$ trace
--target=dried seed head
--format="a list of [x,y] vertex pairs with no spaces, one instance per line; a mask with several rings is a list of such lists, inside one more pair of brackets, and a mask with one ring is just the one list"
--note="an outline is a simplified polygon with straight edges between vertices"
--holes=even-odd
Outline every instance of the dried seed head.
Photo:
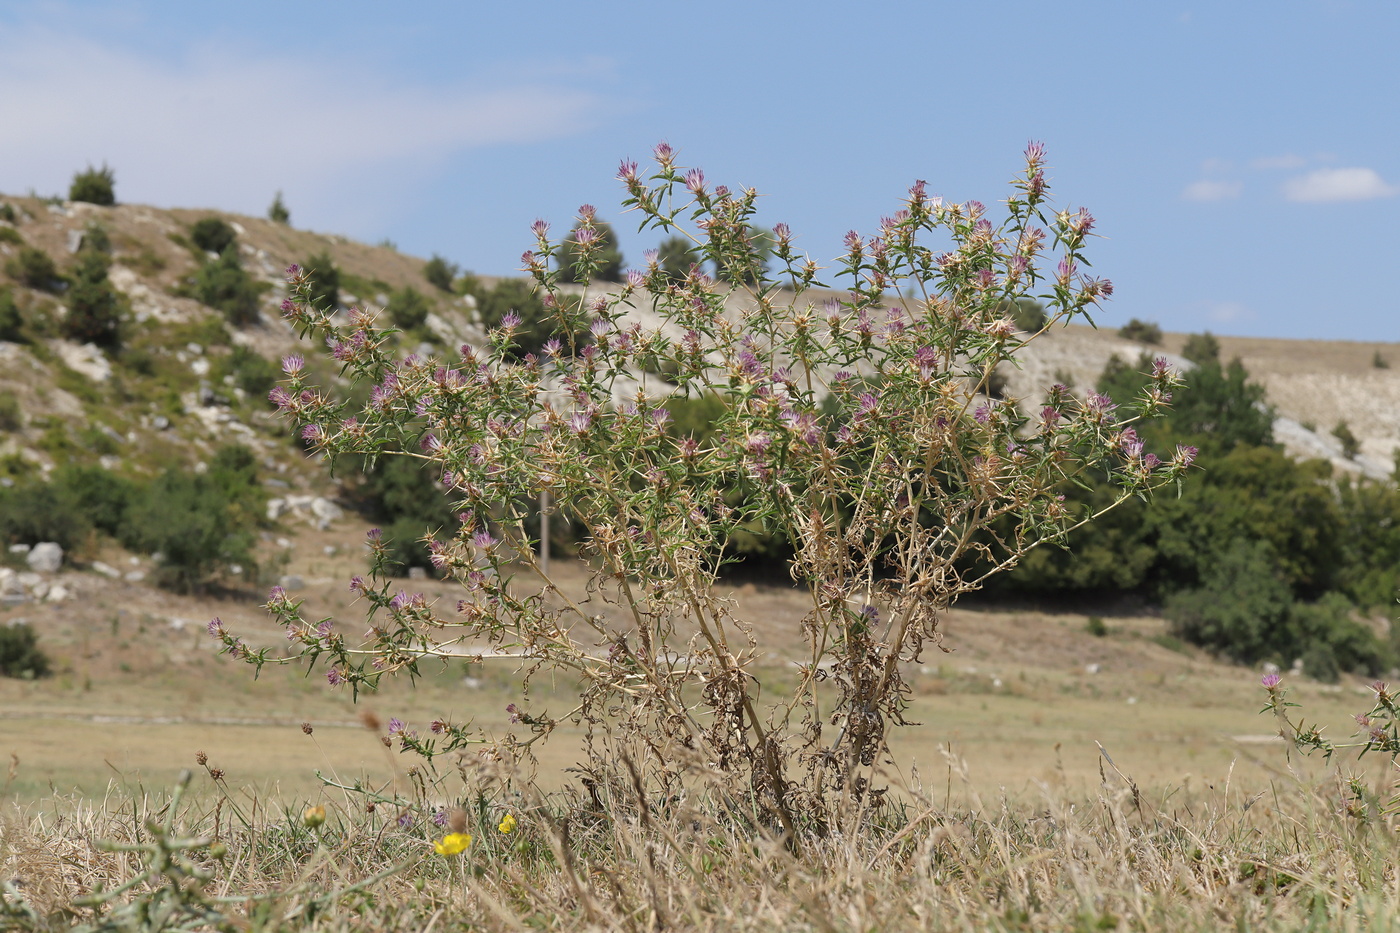
[[301,725],[301,729],[303,733],[309,735],[313,734],[313,725],[309,722],[303,722]]
[[202,750],[196,752],[195,757],[196,762],[201,766],[207,765],[208,757],[206,753]]
[[360,711],[358,717],[362,725],[366,728],[375,732],[379,732],[382,725],[382,720],[371,710],[365,709]]

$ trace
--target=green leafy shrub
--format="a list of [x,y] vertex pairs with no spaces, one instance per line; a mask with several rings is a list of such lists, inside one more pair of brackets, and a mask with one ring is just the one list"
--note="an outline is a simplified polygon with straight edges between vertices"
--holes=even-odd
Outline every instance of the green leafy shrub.
[[1012,320],[1018,330],[1024,333],[1038,333],[1046,326],[1048,319],[1044,305],[1040,302],[1031,298],[1021,298],[1014,301],[1003,302],[1000,307],[1001,311]]
[[391,295],[388,307],[389,316],[395,328],[406,331],[412,330],[423,325],[431,309],[425,297],[411,286],[396,291]]
[[51,663],[46,654],[39,648],[37,634],[27,622],[0,626],[0,676],[31,679],[49,676],[52,672]]
[[235,243],[237,235],[233,227],[219,217],[211,216],[200,219],[192,226],[190,232],[190,239],[199,249],[218,255],[222,255],[227,248]]
[[121,295],[108,280],[109,258],[97,250],[81,250],[73,275],[73,284],[67,295],[68,314],[62,321],[62,333],[68,339],[83,343],[90,342],[107,349],[117,349],[121,343],[121,320],[125,305]]
[[340,272],[328,252],[324,251],[307,259],[302,265],[303,272],[309,285],[311,298],[318,306],[334,309],[340,306]]
[[241,327],[256,322],[259,316],[259,303],[262,287],[244,269],[236,245],[228,245],[216,260],[203,263],[196,273],[190,291],[201,303],[221,311],[230,324]]
[[53,290],[61,281],[57,268],[51,257],[41,249],[30,246],[24,246],[5,265],[5,273],[20,283],[32,288],[43,290]]
[[457,265],[449,262],[441,256],[435,254],[423,267],[423,276],[432,285],[442,291],[450,293],[453,289],[453,283],[459,270]]
[[1137,318],[1132,318],[1129,322],[1121,327],[1117,333],[1121,338],[1151,345],[1161,345],[1163,338],[1160,326],[1154,322],[1143,321]]
[[278,367],[271,361],[245,346],[235,344],[228,358],[228,372],[234,377],[235,385],[254,398],[264,399],[273,387],[279,375]]
[[676,283],[683,281],[690,273],[691,269],[701,263],[703,257],[690,241],[682,237],[670,237],[660,244],[657,254],[657,262],[667,282]]
[[0,341],[17,342],[21,341],[23,336],[23,317],[16,302],[12,291],[8,288],[0,288]]
[[0,219],[12,224],[18,224],[18,213],[12,204],[7,203],[0,203]]
[[252,545],[263,502],[256,480],[256,460],[246,448],[235,447],[219,450],[204,475],[174,469],[166,471],[133,497],[118,539],[130,549],[163,555],[153,577],[159,585],[184,593],[204,588],[213,574],[231,564],[253,566]]
[[1388,369],[1390,365],[1387,359],[1383,356],[1379,350],[1375,350],[1372,360],[1372,367],[1378,369]]
[[290,225],[290,213],[288,209],[284,204],[282,192],[278,191],[275,196],[274,200],[268,209],[267,215],[269,219],[276,223],[286,225]]
[[7,544],[35,544],[46,541],[56,542],[67,551],[71,551],[85,540],[92,527],[80,505],[66,489],[38,479],[31,479],[11,487],[0,487],[0,539]]
[[623,258],[615,231],[607,222],[597,220],[590,205],[585,205],[581,210],[582,219],[575,225],[559,248],[559,267],[563,281],[586,285],[590,279],[608,282],[622,281]]
[[22,246],[26,243],[21,233],[13,227],[5,226],[0,226],[0,243]]
[[61,498],[74,504],[88,522],[97,530],[114,537],[119,536],[129,507],[138,490],[137,484],[100,466],[67,464],[55,471],[50,483]]
[[115,204],[114,186],[115,182],[114,172],[105,163],[101,169],[94,169],[90,164],[86,171],[75,174],[69,189],[69,200],[90,203],[103,206],[111,206]]
[[23,426],[23,416],[18,397],[11,391],[5,390],[0,392],[0,431],[7,431],[11,432],[20,430]]
[[421,540],[425,533],[451,527],[455,522],[452,501],[435,478],[433,469],[408,458],[391,457],[379,460],[372,468],[365,469],[362,460],[359,481],[347,486],[347,493],[367,519],[383,524],[387,559],[398,568],[418,567],[432,571],[431,553]]
[[110,255],[112,251],[112,244],[110,234],[105,225],[96,221],[91,221],[85,226],[81,242],[81,250],[88,250]]
[[[540,355],[549,339],[561,340],[562,352],[569,352],[570,341],[558,315],[549,309],[528,281],[517,279],[501,279],[493,289],[484,293],[478,300],[478,315],[482,324],[489,328],[499,328],[511,313],[520,319],[511,332],[512,346],[510,353],[512,359],[521,360],[528,354]],[[584,339],[586,332],[580,322],[574,335],[576,344]]]
[[1354,460],[1359,456],[1361,449],[1360,441],[1351,430],[1345,420],[1337,423],[1331,432],[1332,436],[1341,443],[1343,456],[1347,459]]
[[1218,340],[1209,331],[1198,334],[1193,334],[1189,336],[1182,349],[1182,356],[1196,364],[1203,365],[1219,362],[1220,345]]

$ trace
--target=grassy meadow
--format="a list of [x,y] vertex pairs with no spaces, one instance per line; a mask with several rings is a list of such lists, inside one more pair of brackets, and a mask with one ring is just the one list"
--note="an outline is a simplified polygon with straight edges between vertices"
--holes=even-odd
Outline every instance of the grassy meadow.
[[[1098,630],[1082,615],[1010,609],[956,609],[946,621],[948,654],[934,649],[906,676],[914,689],[908,727],[896,731],[886,772],[893,801],[851,832],[839,826],[792,849],[750,818],[741,797],[719,793],[699,776],[690,800],[642,801],[625,788],[605,788],[606,810],[596,809],[578,781],[581,735],[567,724],[539,745],[532,763],[439,759],[440,784],[425,786],[413,760],[380,743],[390,716],[421,730],[439,714],[502,734],[510,727],[505,706],[525,700],[511,660],[434,665],[416,687],[396,682],[354,704],[316,675],[271,666],[255,681],[250,668],[215,655],[203,624],[214,613],[254,643],[281,638],[251,598],[185,598],[114,584],[95,589],[80,607],[21,607],[58,655],[57,677],[0,682],[0,753],[9,757],[0,853],[9,924],[17,928],[240,929],[874,930],[879,929],[1377,929],[1394,924],[1396,850],[1390,817],[1381,812],[1391,775],[1379,760],[1358,772],[1371,799],[1359,803],[1341,779],[1355,764],[1300,757],[1276,737],[1255,673],[1174,644],[1157,617],[1106,617]],[[1370,705],[1364,685],[1298,682],[1290,694],[1337,739],[1355,731],[1351,716]],[[350,628],[358,624],[340,579],[352,562],[323,552],[302,566],[309,606]],[[801,598],[785,587],[744,584],[730,596],[772,634],[796,628]],[[149,846],[192,839],[188,865],[209,877],[142,877],[142,852],[105,850],[106,842]],[[438,856],[431,844],[445,832],[425,815],[462,801],[473,845],[459,856]],[[574,686],[537,676],[528,696],[532,710],[570,709]],[[76,908],[74,898],[136,878],[136,887],[105,905]],[[796,673],[775,656],[759,672],[778,692]],[[405,810],[365,804],[398,796],[424,805],[400,826]],[[300,814],[314,804],[329,811],[325,826],[308,829]],[[173,808],[168,797],[186,768],[194,777]],[[445,599],[450,589],[426,580],[413,585]],[[582,587],[583,571],[564,566],[564,581]],[[505,812],[520,820],[510,835],[498,830]],[[144,903],[142,919],[121,911]]]

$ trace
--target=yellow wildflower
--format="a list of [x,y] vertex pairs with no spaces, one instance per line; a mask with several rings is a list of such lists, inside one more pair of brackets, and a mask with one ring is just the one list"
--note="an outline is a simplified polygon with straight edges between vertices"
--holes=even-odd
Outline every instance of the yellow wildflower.
[[458,855],[469,847],[472,841],[472,835],[464,833],[449,833],[440,840],[434,841],[434,847],[437,854],[444,856]]
[[303,815],[303,824],[308,828],[317,828],[326,822],[326,811],[324,807],[319,805],[307,807]]
[[517,822],[513,814],[507,813],[501,822],[498,826],[500,832],[506,834],[511,833],[516,828]]

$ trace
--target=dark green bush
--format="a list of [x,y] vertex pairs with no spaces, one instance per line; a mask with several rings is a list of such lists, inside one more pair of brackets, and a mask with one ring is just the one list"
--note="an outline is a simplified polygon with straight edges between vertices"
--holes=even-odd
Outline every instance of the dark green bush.
[[999,312],[1011,318],[1017,329],[1025,333],[1036,333],[1044,328],[1048,320],[1043,304],[1031,298],[1022,298],[1012,302],[1002,302],[999,306]]
[[[594,220],[593,226],[597,233],[599,246],[593,253],[594,262],[598,264],[591,275],[596,280],[608,282],[618,282],[622,281],[623,259],[615,232],[609,223]],[[583,255],[574,236],[583,224],[576,224],[561,246],[558,262],[563,280],[580,284],[587,284],[587,276],[577,264]]]
[[310,257],[301,265],[310,282],[310,297],[318,307],[334,309],[340,306],[340,273],[329,253],[323,251]]
[[0,288],[0,341],[18,342],[22,339],[23,319],[11,290],[7,288]]
[[290,221],[290,213],[283,201],[282,192],[278,191],[275,196],[274,200],[269,207],[267,214],[268,218],[274,222],[285,225],[289,225]]
[[1378,369],[1388,369],[1390,365],[1387,359],[1383,356],[1379,350],[1376,350],[1373,356],[1372,363],[1372,367]]
[[218,452],[204,475],[170,469],[134,496],[118,539],[130,549],[163,555],[154,577],[158,584],[185,593],[203,588],[214,573],[230,564],[252,565],[252,546],[263,503],[256,481],[256,460],[246,448],[232,447]]
[[396,291],[391,295],[388,308],[390,318],[395,328],[406,331],[420,327],[425,321],[430,310],[429,304],[424,296],[413,287],[406,287]]
[[56,469],[50,484],[58,496],[76,506],[91,525],[98,530],[114,537],[118,536],[130,504],[137,492],[137,486],[131,481],[99,466],[69,464]]
[[1117,333],[1121,338],[1151,345],[1161,345],[1163,335],[1160,326],[1154,322],[1147,322],[1133,317],[1129,322],[1121,327]]
[[1358,439],[1348,426],[1347,422],[1343,420],[1336,425],[1331,432],[1332,436],[1338,440],[1342,447],[1343,456],[1350,460],[1355,460],[1360,453],[1361,447]]
[[435,253],[432,258],[423,266],[423,277],[431,284],[442,291],[449,292],[453,291],[453,283],[459,270],[457,265],[449,262]]
[[[570,341],[557,315],[546,308],[529,281],[518,279],[501,279],[495,288],[478,297],[478,313],[481,323],[488,328],[498,327],[507,313],[514,312],[522,319],[514,332],[514,350],[512,354],[517,360],[528,354],[540,354],[545,343],[552,338],[560,339],[565,353],[569,352]],[[581,342],[587,334],[581,323],[575,335],[575,342]]]
[[259,301],[262,288],[244,269],[236,245],[229,245],[217,259],[202,264],[194,278],[191,289],[192,295],[205,305],[222,311],[230,324],[242,327],[257,321]]
[[683,281],[689,274],[692,267],[701,263],[702,258],[699,252],[689,240],[683,237],[671,237],[661,243],[658,250],[657,261],[666,280],[672,283]]
[[26,246],[21,248],[15,257],[11,258],[5,265],[5,273],[17,281],[29,287],[44,290],[53,290],[60,281],[56,265],[47,253],[35,247]]
[[191,228],[190,239],[200,250],[221,255],[227,248],[235,243],[237,235],[233,227],[220,218],[212,216],[197,221]]
[[14,245],[21,246],[25,244],[24,238],[15,228],[7,226],[0,226],[0,243],[4,243]]
[[0,219],[12,224],[18,224],[18,213],[10,203],[2,203],[0,206]]
[[81,506],[67,490],[37,479],[31,479],[11,487],[0,487],[0,540],[6,545],[22,543],[32,545],[45,541],[53,541],[69,552],[85,540],[92,527]]
[[279,370],[273,362],[242,345],[235,345],[228,358],[228,372],[234,377],[235,385],[255,399],[264,399],[271,390],[280,376]]
[[1194,363],[1201,365],[1219,361],[1220,349],[1219,341],[1209,331],[1199,334],[1194,334],[1189,336],[1182,350],[1182,356]]
[[114,185],[114,172],[105,163],[101,169],[94,169],[90,164],[86,171],[75,174],[70,186],[69,200],[108,206],[115,204]]
[[450,497],[444,493],[434,474],[414,460],[406,457],[387,457],[378,461],[372,469],[363,471],[363,480],[349,492],[369,520],[381,522],[390,559],[400,566],[431,569],[430,553],[420,540],[426,532],[455,528],[456,524]]
[[108,349],[117,349],[121,342],[121,318],[124,308],[123,298],[108,280],[109,258],[97,250],[82,250],[73,273],[73,284],[67,295],[68,313],[62,323],[62,333],[68,339],[83,343],[90,342]]
[[81,249],[94,251],[105,254],[109,254],[113,251],[110,235],[106,227],[99,222],[91,221],[85,227],[81,243]]
[[48,658],[38,646],[37,634],[26,622],[0,626],[0,676],[31,679],[49,676],[51,672],[51,664]]
[[0,431],[19,431],[23,425],[23,417],[18,398],[12,391],[0,391]]

